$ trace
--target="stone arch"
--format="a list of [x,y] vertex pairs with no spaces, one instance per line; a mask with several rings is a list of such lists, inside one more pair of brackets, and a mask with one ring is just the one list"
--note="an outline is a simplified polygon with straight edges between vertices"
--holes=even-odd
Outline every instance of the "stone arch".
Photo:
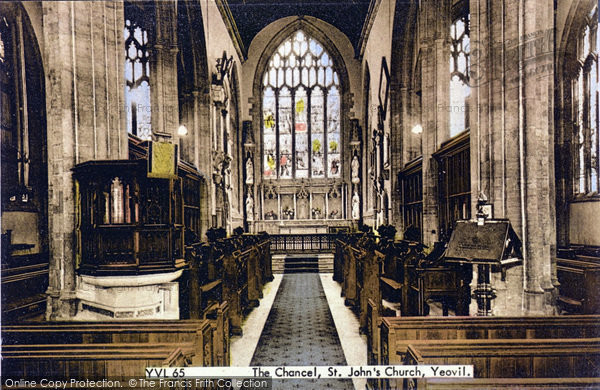
[[[573,93],[573,83],[581,66],[578,58],[578,40],[583,27],[590,21],[590,12],[599,4],[593,0],[583,0],[567,3],[558,3],[557,16],[555,52],[556,85],[555,92],[555,130],[554,134],[555,150],[555,162],[556,216],[557,244],[561,246],[572,244],[570,235],[571,227],[580,225],[584,222],[572,215],[570,204],[574,196],[574,178],[576,174],[575,144],[577,143],[576,136],[575,118],[573,118],[573,108],[575,100]],[[584,202],[577,205],[584,206]]]
[[[31,244],[27,252],[13,251],[2,255],[13,259],[7,264],[10,268],[23,261],[20,257],[26,253],[27,260],[32,267],[39,267],[45,264],[46,271],[41,272],[40,277],[26,281],[28,288],[23,291],[15,291],[23,285],[12,287],[15,297],[25,300],[36,295],[45,293],[48,286],[47,265],[49,260],[48,181],[48,169],[47,150],[48,140],[46,108],[46,77],[40,45],[42,38],[38,36],[27,9],[34,10],[34,5],[25,6],[21,3],[5,3],[0,3],[1,27],[3,43],[2,64],[0,68],[0,105],[3,111],[1,179],[2,199],[1,213],[3,240],[6,233],[10,244]],[[45,310],[45,304],[33,304],[28,310],[40,314]],[[3,313],[3,319],[18,314],[24,308],[17,305],[11,313]],[[39,15],[33,15],[39,28],[41,9]],[[3,245],[2,252],[9,250]]]
[[270,57],[284,40],[290,37],[295,31],[302,30],[322,44],[327,52],[333,56],[335,70],[337,71],[342,81],[340,85],[344,94],[344,89],[348,89],[349,85],[348,73],[345,59],[344,59],[336,45],[327,35],[326,33],[317,26],[304,18],[299,18],[290,23],[274,35],[261,54],[254,77],[254,91],[256,91],[256,87],[260,87],[262,81],[262,77],[269,61]]
[[[271,56],[283,41],[291,36],[295,31],[302,30],[321,43],[326,51],[333,57],[334,67],[340,77],[341,101],[341,113],[348,113],[353,105],[350,98],[350,81],[348,71],[345,60],[337,46],[327,35],[324,31],[315,24],[304,18],[298,18],[285,26],[277,32],[265,47],[260,56],[255,70],[252,88],[252,94],[256,102],[253,106],[251,113],[255,137],[262,148],[262,135],[260,131],[261,125],[260,119],[262,108],[262,78],[266,69]],[[349,119],[348,115],[342,115],[342,127],[341,131],[343,144],[347,144],[347,137],[344,137],[349,128]],[[345,172],[350,169],[342,163],[342,168]]]
[[[331,36],[337,33],[348,39],[343,34],[333,27],[318,19],[309,17],[299,17],[290,21],[276,30],[261,49],[256,59],[256,65],[251,68],[254,73],[251,87],[253,104],[250,113],[256,147],[255,172],[260,174],[254,177],[258,183],[262,183],[262,170],[256,168],[262,165],[262,152],[263,138],[261,121],[262,113],[262,80],[270,59],[280,45],[297,31],[301,30],[307,35],[319,42],[332,59],[333,67],[339,78],[341,120],[340,127],[340,139],[342,144],[341,155],[341,177],[333,180],[341,184],[350,174],[350,164],[344,163],[350,152],[349,142],[350,122],[350,111],[354,105],[352,98],[348,63],[355,59],[348,56],[346,47],[340,48],[344,43],[339,42],[339,37],[332,39]],[[345,210],[340,215],[349,215],[349,201],[340,206]],[[283,21],[279,20],[272,23],[271,27],[266,27],[265,31]],[[344,199],[350,199],[349,191]],[[336,30],[333,34],[326,29]],[[348,187],[348,191],[352,189]]]

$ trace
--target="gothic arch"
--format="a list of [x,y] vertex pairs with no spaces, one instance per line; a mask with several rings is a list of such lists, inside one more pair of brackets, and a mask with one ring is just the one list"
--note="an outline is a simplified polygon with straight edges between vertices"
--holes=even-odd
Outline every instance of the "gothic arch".
[[[254,103],[250,113],[256,142],[256,149],[255,170],[259,192],[267,190],[260,186],[273,180],[263,181],[263,170],[256,167],[263,167],[263,157],[262,108],[263,78],[271,57],[285,40],[290,38],[296,31],[302,31],[309,37],[317,41],[330,56],[332,60],[332,68],[339,78],[338,86],[340,93],[340,139],[342,147],[340,151],[340,163],[341,167],[339,178],[316,179],[332,182],[333,186],[340,189],[344,188],[344,182],[350,175],[350,164],[343,164],[350,152],[349,144],[350,120],[350,110],[353,104],[350,91],[351,90],[348,63],[353,58],[348,58],[338,46],[340,42],[334,41],[326,30],[319,25],[322,21],[312,18],[300,17],[279,28],[265,44],[256,60],[256,64],[253,68],[254,75],[251,88]],[[341,203],[334,218],[345,219],[344,214],[349,218],[348,202],[342,202],[340,197],[334,201]],[[292,183],[285,183],[288,187],[296,185],[301,186],[299,179],[293,179]],[[268,210],[262,203],[263,213],[259,219],[263,219]],[[345,200],[349,200],[349,192],[346,192]],[[330,204],[327,212],[331,211],[333,206]],[[309,219],[314,219],[311,215],[309,210]],[[315,180],[310,178],[301,180]],[[323,196],[328,197],[325,191]],[[261,199],[260,194],[256,199]],[[325,212],[322,213],[324,219]]]
[[[260,56],[255,70],[252,88],[252,94],[258,103],[253,105],[251,114],[253,119],[253,125],[255,138],[262,146],[262,135],[260,131],[262,106],[261,98],[262,92],[262,78],[266,69],[271,56],[283,41],[290,37],[295,31],[302,30],[322,44],[324,48],[333,58],[334,68],[340,77],[341,101],[341,113],[348,113],[351,108],[350,95],[350,82],[346,62],[335,44],[327,35],[324,31],[311,22],[303,18],[298,18],[287,25],[276,33],[265,47]],[[349,130],[349,120],[348,115],[342,115],[342,142],[345,143],[345,139],[344,134]],[[342,162],[343,169],[347,170]]]
[[[598,14],[598,3],[592,0],[572,1],[568,7],[559,8],[559,14],[556,39],[556,54],[555,63],[556,67],[555,110],[555,152],[557,243],[560,247],[572,244],[583,244],[587,242],[579,242],[585,235],[573,234],[573,228],[585,224],[585,219],[580,218],[581,212],[574,212],[573,208],[582,209],[591,207],[596,203],[592,201],[598,196],[579,194],[575,187],[575,179],[577,168],[577,119],[574,115],[575,108],[578,104],[574,84],[583,65],[578,52],[579,48],[578,44],[584,27],[589,23],[593,23],[590,13],[594,10]],[[576,230],[586,229],[581,227]]]
[[[20,299],[20,303],[9,311],[3,307],[2,319],[7,319],[25,309],[30,313],[42,313],[46,303],[35,303],[28,307],[22,305],[29,299],[45,293],[48,286],[49,239],[48,216],[48,164],[47,149],[46,84],[44,66],[37,34],[27,9],[34,9],[32,4],[26,8],[22,3],[0,3],[0,28],[2,44],[0,67],[0,106],[2,110],[1,146],[2,150],[1,173],[1,212],[3,241],[2,258],[10,259],[2,266],[19,267],[25,259],[32,273],[22,277],[26,284],[2,284],[3,293],[10,292]],[[29,244],[26,254],[18,251],[7,252],[11,244]],[[4,245],[5,233],[9,245]]]
[[327,34],[314,24],[304,18],[300,18],[290,23],[274,35],[261,54],[254,77],[253,89],[256,93],[257,88],[260,89],[262,78],[268,64],[270,57],[284,40],[290,37],[295,31],[302,30],[322,44],[327,52],[333,56],[335,69],[340,74],[342,93],[349,88],[349,82],[346,62],[335,44],[327,35]]

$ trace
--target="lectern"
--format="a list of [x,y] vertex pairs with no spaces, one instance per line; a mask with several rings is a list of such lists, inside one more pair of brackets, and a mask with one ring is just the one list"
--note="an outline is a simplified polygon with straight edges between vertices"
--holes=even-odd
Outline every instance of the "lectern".
[[491,302],[496,296],[491,281],[490,272],[501,272],[502,280],[505,280],[507,268],[522,263],[522,243],[507,219],[493,219],[482,222],[472,221],[457,221],[449,241],[445,256],[446,262],[453,263],[478,265],[477,285],[473,293],[478,305],[478,316],[491,316]]

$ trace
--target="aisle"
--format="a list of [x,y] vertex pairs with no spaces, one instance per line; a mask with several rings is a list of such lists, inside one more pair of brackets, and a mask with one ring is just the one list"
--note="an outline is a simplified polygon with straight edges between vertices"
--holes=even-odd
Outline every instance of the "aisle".
[[[346,361],[318,273],[299,273],[295,274],[285,274],[265,325],[251,363],[252,366],[271,366],[286,365],[290,366],[335,365],[346,365]],[[273,389],[287,389],[291,388],[304,389],[353,389],[352,380],[305,380],[288,379],[273,382]]]

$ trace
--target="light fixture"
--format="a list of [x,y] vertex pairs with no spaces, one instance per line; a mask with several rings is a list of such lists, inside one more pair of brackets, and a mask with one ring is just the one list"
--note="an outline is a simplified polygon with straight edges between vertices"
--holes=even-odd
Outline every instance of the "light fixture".
[[412,133],[417,134],[421,134],[423,131],[423,129],[421,125],[420,124],[416,124],[412,129]]
[[182,124],[182,125],[179,126],[178,131],[178,135],[181,136],[186,136],[188,134],[188,130],[186,126]]

